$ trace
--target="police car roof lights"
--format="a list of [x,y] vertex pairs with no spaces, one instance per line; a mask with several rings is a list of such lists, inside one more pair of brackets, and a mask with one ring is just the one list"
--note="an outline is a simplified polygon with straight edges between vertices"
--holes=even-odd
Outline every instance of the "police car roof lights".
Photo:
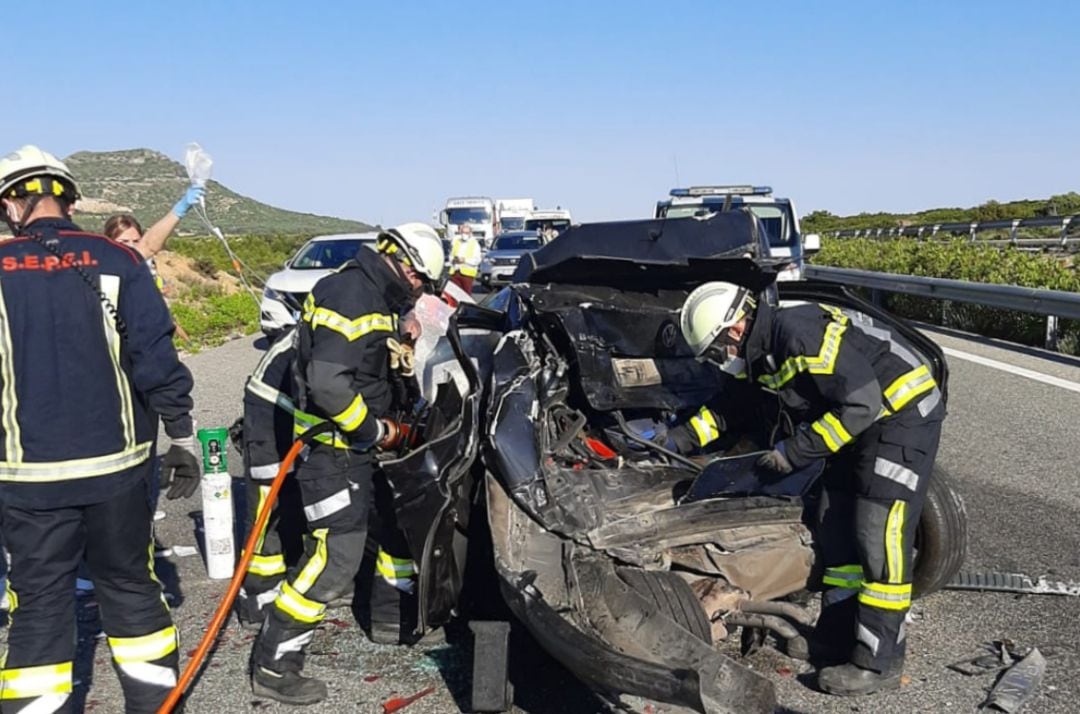
[[673,197],[725,196],[730,195],[750,195],[767,196],[772,194],[772,188],[768,186],[734,185],[719,185],[715,186],[695,186],[687,188],[674,188],[668,194]]

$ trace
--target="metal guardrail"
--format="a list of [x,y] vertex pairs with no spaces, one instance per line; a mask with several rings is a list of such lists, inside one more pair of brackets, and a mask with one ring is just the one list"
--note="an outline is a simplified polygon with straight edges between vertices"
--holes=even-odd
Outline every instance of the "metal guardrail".
[[[1045,242],[1053,246],[1065,246],[1072,242],[1080,242],[1076,239],[1068,237],[1070,228],[1080,227],[1080,214],[1079,215],[1053,216],[974,222],[951,222],[884,228],[860,229],[848,229],[825,232],[828,237],[851,238],[882,238],[907,236],[922,240],[932,238],[940,234],[961,235],[966,234],[974,241],[978,233],[989,231],[1009,231],[1010,236],[1005,242],[1023,245],[1024,241],[1034,241]],[[1022,229],[1052,228],[1060,230],[1058,239],[1019,239],[1018,234]]]
[[1007,285],[978,283],[966,281],[885,273],[822,266],[806,265],[803,274],[808,278],[865,288],[875,291],[896,292],[958,302],[974,303],[1002,309],[1025,312],[1047,316],[1046,344],[1049,349],[1056,349],[1059,318],[1080,319],[1080,294]]

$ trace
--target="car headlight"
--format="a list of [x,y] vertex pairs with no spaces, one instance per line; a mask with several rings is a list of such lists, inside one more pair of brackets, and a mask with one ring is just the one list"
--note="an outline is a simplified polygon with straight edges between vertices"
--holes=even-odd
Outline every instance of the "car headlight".
[[280,302],[284,302],[282,295],[277,291],[269,287],[264,287],[263,294],[263,298]]

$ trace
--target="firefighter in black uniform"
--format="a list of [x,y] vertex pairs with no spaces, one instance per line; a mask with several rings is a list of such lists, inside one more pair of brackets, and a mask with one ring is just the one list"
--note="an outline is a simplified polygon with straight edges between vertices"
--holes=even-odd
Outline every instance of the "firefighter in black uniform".
[[172,343],[173,322],[145,264],[135,252],[101,236],[83,232],[66,218],[79,194],[74,179],[60,160],[30,145],[0,159],[0,208],[15,237],[0,243],[0,522],[12,562],[9,580],[11,619],[6,658],[0,678],[0,711],[70,712],[75,646],[75,583],[78,564],[85,558],[94,580],[103,625],[125,696],[127,712],[154,712],[177,681],[178,636],[153,569],[149,483],[159,415],[172,442],[161,464],[169,498],[192,495],[200,474],[191,416],[191,375],[178,359]]
[[[376,466],[372,450],[394,448],[403,438],[399,425],[386,417],[391,407],[389,340],[400,341],[399,318],[409,311],[425,287],[430,288],[442,278],[444,256],[436,231],[422,223],[408,223],[381,233],[377,251],[363,250],[333,274],[319,281],[305,302],[298,332],[296,367],[298,403],[295,419],[297,434],[330,420],[336,429],[318,436],[297,473],[309,531],[304,554],[295,575],[284,581],[253,648],[252,683],[254,693],[292,704],[311,704],[326,698],[326,683],[301,675],[305,650],[325,612],[327,604],[347,590],[360,566],[366,540]],[[401,579],[411,578],[412,562],[395,556],[388,561],[399,566]]]
[[[837,695],[858,695],[899,686],[905,653],[905,619],[911,600],[913,542],[937,450],[945,411],[941,393],[929,367],[901,337],[864,315],[814,303],[777,309],[764,302],[758,305],[749,291],[735,284],[716,282],[703,285],[688,296],[681,313],[681,330],[695,355],[723,366],[739,359],[741,376],[777,396],[782,410],[797,426],[759,460],[759,467],[770,473],[786,474],[819,458],[828,459],[818,532],[825,566],[822,614],[814,633],[814,641],[846,662],[821,670],[818,682],[823,690]],[[724,426],[712,409],[699,412],[690,426],[700,446],[712,440]]]
[[[295,385],[293,369],[297,331],[291,327],[270,346],[247,381],[243,402],[243,416],[240,448],[243,455],[246,478],[248,528],[252,526],[259,510],[265,502],[282,460],[294,441]],[[239,592],[235,610],[242,625],[262,625],[266,608],[273,600],[286,573],[286,556],[299,550],[298,542],[303,526],[298,483],[291,477],[284,482],[271,516],[256,545],[256,549]]]

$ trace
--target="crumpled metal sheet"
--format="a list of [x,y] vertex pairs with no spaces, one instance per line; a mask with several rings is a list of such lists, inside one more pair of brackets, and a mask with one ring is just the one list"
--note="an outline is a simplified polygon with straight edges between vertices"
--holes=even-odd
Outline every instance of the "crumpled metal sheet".
[[1051,581],[1044,577],[1034,578],[1023,574],[972,571],[958,573],[943,589],[953,590],[984,591],[1080,597],[1080,583],[1070,582]]
[[1036,692],[1044,674],[1046,666],[1046,660],[1037,648],[1032,648],[1031,652],[1022,660],[1005,672],[991,691],[983,707],[1012,714],[1018,711]]

